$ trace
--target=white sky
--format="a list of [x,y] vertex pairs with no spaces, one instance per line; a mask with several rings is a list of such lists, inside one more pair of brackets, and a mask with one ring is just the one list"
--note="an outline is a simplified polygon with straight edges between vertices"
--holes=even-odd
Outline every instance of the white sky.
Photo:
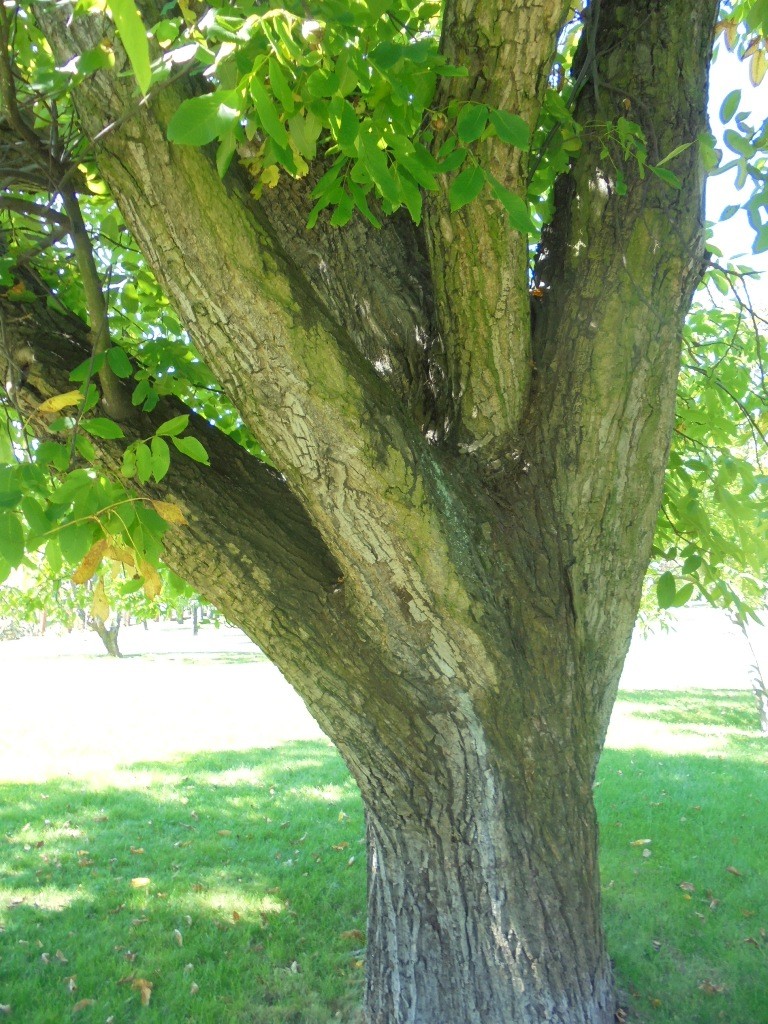
[[[709,112],[712,131],[718,138],[724,129],[719,120],[719,110],[724,99],[732,90],[742,89],[741,111],[752,110],[750,123],[757,128],[768,118],[768,75],[759,86],[754,88],[749,80],[748,65],[729,52],[720,43],[718,57],[713,63],[711,75]],[[724,257],[732,259],[743,256],[745,264],[768,275],[768,252],[756,256],[751,253],[754,234],[744,213],[740,212],[728,221],[714,226],[713,242],[722,250]],[[707,190],[707,218],[714,222],[726,206],[743,202],[748,198],[750,182],[739,193],[735,188],[735,171],[727,174],[710,178]],[[724,149],[724,162],[728,162],[730,150]],[[768,291],[768,278],[764,277],[763,286]]]

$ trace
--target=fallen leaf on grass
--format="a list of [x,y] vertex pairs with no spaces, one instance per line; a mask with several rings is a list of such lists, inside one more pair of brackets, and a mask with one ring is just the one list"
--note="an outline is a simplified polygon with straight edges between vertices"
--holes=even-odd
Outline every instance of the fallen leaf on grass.
[[364,933],[358,929],[352,929],[341,933],[341,938],[347,940],[360,941],[364,941],[365,939]]
[[349,843],[345,841],[341,843],[333,845],[332,849],[338,852],[343,851],[349,847]]
[[699,990],[709,994],[717,994],[725,992],[725,986],[715,984],[707,980],[706,980],[698,985]]
[[199,993],[199,988],[198,983],[192,982],[190,986],[190,995],[194,996]]
[[205,886],[200,883],[194,883],[191,887],[192,891],[199,893],[205,891]]
[[173,938],[175,942],[179,947],[183,946],[183,937],[181,931],[178,929],[174,929],[173,934]]
[[692,893],[696,891],[695,887],[692,883],[688,882],[680,883],[679,888],[685,892]]
[[726,871],[738,877],[743,877],[741,872],[733,866],[727,866]]
[[0,1013],[7,1015],[11,1013],[12,1008],[10,1004],[0,1004]]
[[229,829],[221,829],[216,831],[218,835],[224,837],[228,837],[232,835],[232,831]]
[[131,884],[130,882],[132,888],[143,888],[149,886],[151,883],[151,879],[148,877],[137,877],[131,879]]
[[70,993],[74,993],[77,989],[76,976],[72,976],[64,980],[67,986]]
[[145,851],[143,847],[135,847],[131,846],[129,849],[131,854],[138,855],[143,854]]
[[60,962],[64,964],[68,963],[68,959],[61,950],[57,950],[55,954],[56,959],[60,961]]
[[651,843],[653,841],[650,839],[640,839],[629,842],[629,845],[635,847],[641,846],[645,846]]
[[743,941],[745,944],[749,944],[753,945],[760,950],[760,944],[755,938],[750,936],[744,939]]
[[241,920],[241,916],[239,912],[233,909],[232,914],[232,918],[235,923],[236,923]]
[[76,1014],[80,1012],[84,1009],[90,1006],[95,1005],[96,1000],[91,998],[84,998],[75,1003],[72,1008],[72,1013]]
[[151,999],[153,987],[153,983],[143,978],[135,978],[131,983],[131,988],[140,992],[141,1002],[142,1006],[148,1006]]

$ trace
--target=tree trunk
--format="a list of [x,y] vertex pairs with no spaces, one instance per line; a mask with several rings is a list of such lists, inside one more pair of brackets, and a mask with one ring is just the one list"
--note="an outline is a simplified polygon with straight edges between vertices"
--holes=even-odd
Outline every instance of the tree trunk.
[[523,817],[498,794],[489,799],[487,774],[474,758],[463,758],[468,770],[460,781],[461,796],[447,807],[439,796],[426,812],[392,821],[389,815],[378,816],[374,800],[367,800],[367,822],[369,855],[367,1017],[371,1024],[448,1021],[469,1024],[609,1024],[615,1008],[611,970],[602,937],[597,860],[597,830],[590,796],[571,793],[564,779],[554,780],[555,789],[541,794],[548,808],[546,824],[531,807]]
[[105,622],[97,617],[90,617],[90,624],[101,640],[109,656],[117,658],[122,658],[122,654],[119,649],[118,640],[118,635],[121,623],[119,614],[111,627],[107,627]]

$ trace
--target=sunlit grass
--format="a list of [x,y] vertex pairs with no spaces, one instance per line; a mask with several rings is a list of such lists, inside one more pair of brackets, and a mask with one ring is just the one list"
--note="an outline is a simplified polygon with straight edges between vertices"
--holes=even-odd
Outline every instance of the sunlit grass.
[[767,978],[768,974],[768,743],[757,734],[757,718],[749,693],[730,691],[650,691],[621,694],[606,750],[601,761],[596,798],[601,824],[601,859],[606,927],[619,981],[626,991],[633,1021],[663,1024],[766,1024],[768,1018]]
[[[356,790],[331,745],[321,741],[263,750],[192,755],[181,772],[143,765],[138,775],[154,774],[159,781],[134,789],[95,789],[74,780],[50,780],[45,786],[16,784],[3,786],[0,828],[7,840],[0,850],[0,1003],[12,1005],[14,1018],[29,1024],[59,1024],[83,998],[96,1000],[78,1011],[77,1020],[193,1022],[318,1022],[353,1017],[360,986],[365,853],[361,810]],[[150,1006],[142,1006],[136,977],[153,983]]]

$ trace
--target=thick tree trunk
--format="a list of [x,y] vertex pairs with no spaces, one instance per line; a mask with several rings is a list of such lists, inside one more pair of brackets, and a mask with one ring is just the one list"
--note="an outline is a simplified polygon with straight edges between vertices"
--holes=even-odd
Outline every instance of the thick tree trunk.
[[554,779],[554,791],[541,794],[547,808],[545,824],[532,807],[524,817],[501,798],[488,802],[489,779],[476,758],[463,758],[468,770],[460,782],[463,793],[448,807],[439,794],[425,814],[402,815],[398,821],[377,814],[374,800],[367,803],[369,858],[367,1014],[370,1024],[416,1024],[420,1022],[452,1022],[467,1024],[606,1024],[613,1020],[615,1007],[611,970],[602,935],[597,863],[597,833],[591,798],[569,792],[568,780]]

